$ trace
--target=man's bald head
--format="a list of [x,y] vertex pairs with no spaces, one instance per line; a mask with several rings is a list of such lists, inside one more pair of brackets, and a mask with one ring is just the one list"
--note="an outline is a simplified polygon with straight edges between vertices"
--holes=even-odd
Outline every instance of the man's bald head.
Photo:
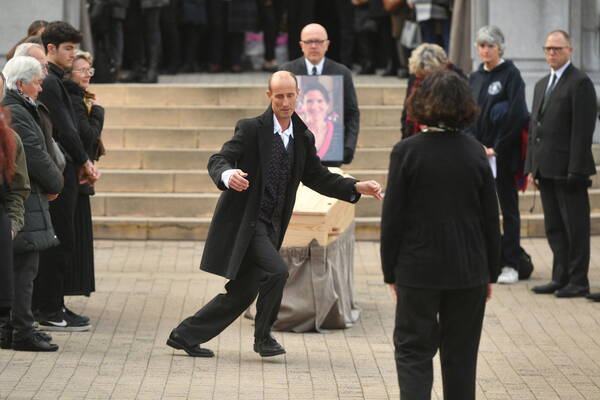
[[300,44],[304,57],[310,61],[314,65],[319,64],[324,57],[328,49],[329,43],[327,32],[323,26],[315,23],[307,25],[302,29],[300,37],[301,37]]
[[296,76],[292,73],[288,71],[278,71],[273,74],[269,80],[269,88],[266,94],[270,101],[273,112],[283,129],[287,129],[290,120],[295,110],[295,105],[299,91]]
[[321,25],[316,23],[312,23],[307,25],[302,29],[300,36],[302,41],[303,39],[305,34],[311,34],[316,33],[322,35],[326,40],[327,38],[327,32],[325,28]]
[[294,83],[294,85],[297,89],[298,85],[296,75],[289,71],[278,71],[274,73],[273,73],[269,79],[268,84],[268,91],[272,92],[274,84],[279,86],[282,80],[286,81],[290,79],[292,79]]

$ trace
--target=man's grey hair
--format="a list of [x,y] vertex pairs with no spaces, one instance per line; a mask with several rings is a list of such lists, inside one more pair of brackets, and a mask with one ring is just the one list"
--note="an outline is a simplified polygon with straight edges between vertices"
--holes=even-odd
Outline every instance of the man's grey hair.
[[22,43],[16,47],[14,54],[14,56],[29,56],[29,52],[32,47],[37,47],[41,50],[44,51],[43,46],[40,45],[36,43]]
[[6,87],[10,90],[17,90],[17,82],[22,81],[26,84],[30,83],[37,77],[43,77],[42,67],[39,62],[35,58],[27,56],[16,56],[9,60],[4,67],[2,72],[6,80]]
[[504,35],[500,28],[494,25],[487,25],[489,26],[484,26],[477,31],[475,39],[475,45],[485,44],[498,46],[498,47],[502,56],[505,49],[505,40]]

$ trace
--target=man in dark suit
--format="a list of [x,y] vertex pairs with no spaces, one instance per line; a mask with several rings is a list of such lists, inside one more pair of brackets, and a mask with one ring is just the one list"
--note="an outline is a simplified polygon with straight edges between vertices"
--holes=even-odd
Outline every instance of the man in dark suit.
[[[327,32],[324,27],[318,24],[309,24],[303,28],[301,35],[300,46],[304,56],[288,62],[282,65],[281,70],[289,71],[297,75],[342,75],[344,87],[344,150],[343,163],[348,164],[352,161],[356,147],[359,129],[360,116],[357,101],[357,97],[352,78],[352,73],[347,67],[325,57],[329,44]],[[340,166],[340,162],[327,162],[323,165]]]
[[234,137],[223,145],[221,150],[209,159],[208,170],[217,187],[224,191],[219,200],[211,223],[201,262],[201,269],[231,279],[225,286],[226,293],[217,295],[194,315],[184,320],[172,332],[167,342],[168,346],[186,351],[190,356],[212,357],[214,352],[199,346],[217,335],[235,320],[251,304],[258,294],[255,333],[254,351],[264,357],[284,354],[285,350],[270,334],[271,327],[277,316],[283,291],[288,275],[288,267],[278,253],[291,217],[297,190],[300,182],[324,195],[351,202],[357,202],[363,193],[381,199],[380,186],[376,181],[361,182],[332,173],[322,166],[316,154],[314,137],[294,111],[298,91],[296,77],[291,72],[279,71],[272,75],[267,93],[271,103],[265,114],[254,118],[240,120],[236,125]]
[[539,187],[543,205],[546,236],[553,253],[552,281],[532,288],[533,292],[540,294],[553,294],[558,297],[577,297],[589,295],[588,275],[590,256],[590,209],[588,191],[591,182],[589,177],[596,173],[591,148],[596,116],[596,96],[593,84],[587,75],[572,65],[570,59],[572,52],[569,35],[565,31],[556,30],[547,35],[544,50],[547,62],[551,68],[551,73],[536,84],[532,110],[529,141],[525,170]]

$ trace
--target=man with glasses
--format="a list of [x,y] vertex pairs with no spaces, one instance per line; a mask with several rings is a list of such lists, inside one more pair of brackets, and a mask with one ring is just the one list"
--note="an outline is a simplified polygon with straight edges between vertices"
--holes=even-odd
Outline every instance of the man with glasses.
[[[357,102],[357,98],[352,78],[352,73],[347,67],[343,65],[325,57],[327,51],[330,43],[328,39],[327,32],[324,27],[318,24],[309,24],[302,29],[301,34],[300,46],[304,55],[283,65],[280,70],[286,70],[298,75],[339,75],[343,76],[344,92],[344,147],[343,164],[350,164],[353,159],[356,147],[359,129],[360,115]],[[323,165],[336,166],[340,166],[342,163],[338,162],[324,162]]]
[[588,191],[591,182],[589,177],[596,172],[591,148],[596,116],[596,95],[593,83],[585,73],[573,66],[570,59],[573,51],[568,33],[557,29],[548,35],[543,48],[547,62],[551,69],[550,74],[541,79],[535,87],[530,127],[530,134],[525,169],[530,179],[539,187],[544,211],[545,232],[553,254],[552,279],[549,283],[533,287],[532,292],[539,294],[552,294],[560,298],[582,297],[589,294],[588,274],[590,258],[590,209]]

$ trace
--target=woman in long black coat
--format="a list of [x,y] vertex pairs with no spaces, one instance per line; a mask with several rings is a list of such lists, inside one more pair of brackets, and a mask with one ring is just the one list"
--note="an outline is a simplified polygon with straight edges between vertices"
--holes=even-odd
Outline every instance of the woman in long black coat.
[[441,71],[429,74],[408,101],[409,112],[426,127],[423,131],[396,144],[391,155],[387,187],[383,207],[381,229],[381,256],[384,279],[397,296],[396,321],[394,336],[395,354],[401,398],[414,399],[430,398],[433,379],[432,360],[439,348],[445,399],[475,400],[475,372],[486,299],[491,294],[490,283],[496,281],[499,271],[499,251],[500,236],[497,200],[494,181],[483,147],[474,139],[460,131],[476,118],[476,106],[467,83],[454,72]]
[[[93,60],[90,54],[86,52],[78,51],[75,57],[72,68],[68,75],[69,79],[64,81],[65,87],[69,93],[73,107],[81,140],[90,160],[97,161],[103,150],[101,144],[100,137],[104,121],[104,109],[96,103],[94,95],[87,91],[94,72],[92,65]],[[77,240],[70,270],[65,271],[64,295],[88,295],[95,290],[94,263],[93,234],[93,228],[91,215],[90,196],[94,194],[94,188],[89,184],[79,184],[79,197],[75,214],[75,228]]]

